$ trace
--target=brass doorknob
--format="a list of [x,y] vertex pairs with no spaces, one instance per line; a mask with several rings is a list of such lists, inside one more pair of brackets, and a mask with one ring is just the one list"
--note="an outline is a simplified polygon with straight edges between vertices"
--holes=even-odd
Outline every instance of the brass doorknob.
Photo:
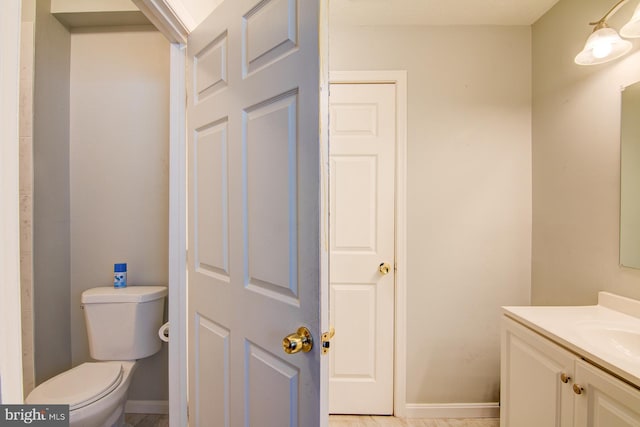
[[562,373],[560,377],[562,383],[568,383],[571,379],[572,378],[565,373]]
[[391,266],[387,263],[384,262],[379,265],[379,272],[384,275],[388,274],[390,272],[391,268]]
[[305,327],[299,327],[297,332],[289,335],[284,338],[282,342],[283,350],[288,354],[293,354],[297,353],[301,351],[308,352],[312,349],[313,345],[313,340],[310,331]]
[[573,388],[574,393],[579,395],[583,393],[584,389],[583,387],[577,384],[575,384],[574,383]]

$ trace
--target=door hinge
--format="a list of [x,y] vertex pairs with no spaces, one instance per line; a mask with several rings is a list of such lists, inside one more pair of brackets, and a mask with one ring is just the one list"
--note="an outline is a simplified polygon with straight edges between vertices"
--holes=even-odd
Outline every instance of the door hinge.
[[330,349],[331,340],[333,337],[335,333],[335,328],[331,327],[329,332],[324,332],[322,335],[322,347],[321,354],[324,355],[328,353]]

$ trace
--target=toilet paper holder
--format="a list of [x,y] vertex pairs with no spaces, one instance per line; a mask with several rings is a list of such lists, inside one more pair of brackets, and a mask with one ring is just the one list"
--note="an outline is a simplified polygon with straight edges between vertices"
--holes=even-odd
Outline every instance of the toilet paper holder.
[[161,340],[165,342],[169,342],[169,322],[167,322],[161,326],[158,331],[158,335]]

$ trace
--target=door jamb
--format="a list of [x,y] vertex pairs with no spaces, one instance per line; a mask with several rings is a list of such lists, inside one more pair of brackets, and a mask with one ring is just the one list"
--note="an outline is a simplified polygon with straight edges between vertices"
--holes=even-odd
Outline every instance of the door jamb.
[[186,213],[187,182],[186,159],[187,154],[186,139],[186,57],[185,45],[190,31],[186,24],[168,0],[133,0],[139,9],[170,42],[169,143],[169,199],[168,302],[170,330],[169,351],[169,420],[171,426],[188,426],[187,361],[187,280],[186,274],[187,243],[187,218]]
[[169,354],[169,420],[171,426],[184,426],[188,425],[187,368],[187,276],[186,260],[187,248],[187,213],[186,202],[187,198],[186,143],[186,79],[186,57],[185,44],[171,43],[170,49],[170,129],[169,160],[170,164],[169,189],[169,297],[168,301],[170,329]]
[[396,236],[395,255],[396,259],[395,268],[395,309],[394,354],[394,415],[400,417],[406,416],[406,344],[407,340],[406,299],[407,278],[406,255],[406,227],[407,199],[406,192],[407,180],[406,176],[407,168],[407,70],[377,70],[375,71],[330,71],[330,83],[386,83],[395,85],[396,93],[396,166],[395,230]]

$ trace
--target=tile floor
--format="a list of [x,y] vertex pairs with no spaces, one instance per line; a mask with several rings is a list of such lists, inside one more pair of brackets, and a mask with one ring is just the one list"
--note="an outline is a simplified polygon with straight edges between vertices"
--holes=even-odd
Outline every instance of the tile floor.
[[169,415],[149,414],[125,414],[125,421],[126,425],[133,427],[169,427]]
[[341,416],[337,415],[330,417],[330,427],[499,427],[499,419],[404,419],[392,417],[378,416]]
[[[483,419],[402,419],[393,417],[377,416],[350,416],[336,415],[330,417],[330,427],[499,427],[499,420],[487,418]],[[127,423],[133,427],[169,427],[168,415],[138,414],[127,414],[125,419]]]

